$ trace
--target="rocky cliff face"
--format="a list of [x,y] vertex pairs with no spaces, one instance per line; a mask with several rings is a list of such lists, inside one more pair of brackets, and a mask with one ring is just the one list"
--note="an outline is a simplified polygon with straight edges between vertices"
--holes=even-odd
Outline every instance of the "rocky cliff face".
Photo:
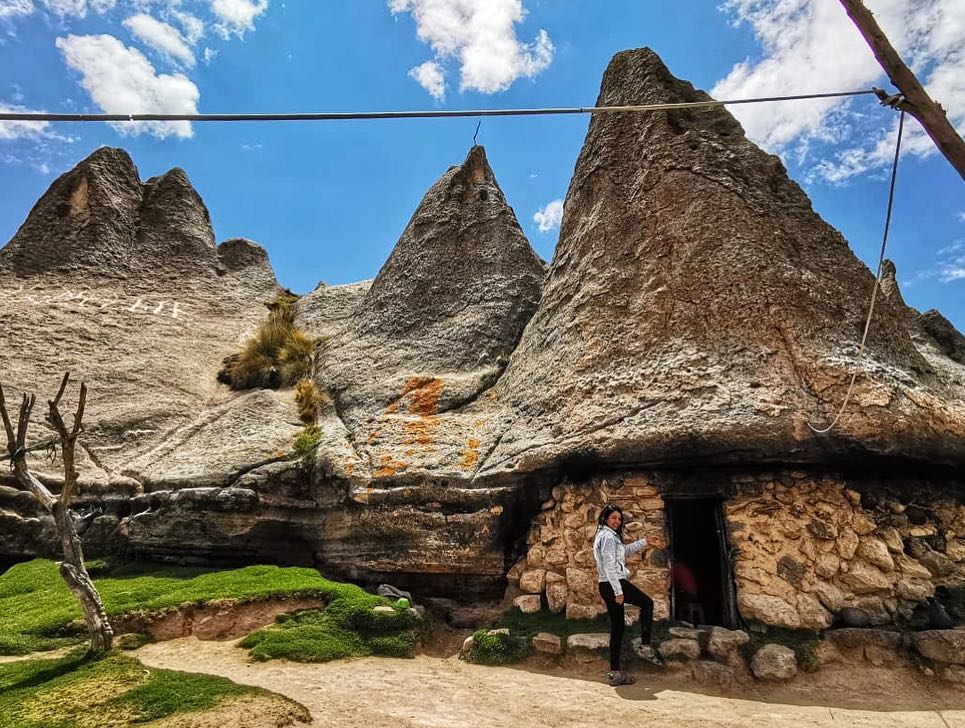
[[[290,391],[229,392],[215,377],[221,361],[253,331],[278,289],[265,252],[245,239],[215,245],[207,210],[180,169],[143,183],[123,151],[101,149],[53,184],[0,255],[0,304],[12,314],[0,333],[0,368],[5,386],[47,392],[67,368],[91,387],[82,500],[108,507],[89,533],[91,545],[177,561],[249,560],[320,564],[329,574],[463,593],[500,592],[512,563],[526,592],[545,592],[555,608],[580,616],[596,610],[590,547],[594,512],[612,498],[638,511],[640,530],[659,536],[665,527],[664,499],[696,494],[713,479],[681,468],[698,465],[728,484],[710,493],[763,518],[778,506],[749,502],[773,491],[790,520],[811,523],[810,505],[779,490],[814,485],[833,508],[853,485],[845,476],[824,477],[836,463],[887,472],[897,460],[920,470],[963,465],[965,454],[965,340],[937,311],[920,314],[904,304],[893,278],[886,279],[853,401],[837,429],[823,436],[807,426],[827,423],[841,404],[856,356],[874,276],[851,253],[842,237],[819,218],[778,161],[748,142],[735,119],[720,109],[608,115],[594,117],[566,199],[559,246],[549,271],[531,250],[480,146],[431,186],[375,280],[347,286],[320,286],[296,303],[297,325],[321,339],[315,380],[330,397],[318,411],[319,447],[305,459],[292,454],[292,436],[299,426]],[[707,97],[671,75],[654,53],[646,49],[617,54],[604,75],[600,105],[693,101]],[[48,553],[56,546],[50,522],[0,474],[0,557]],[[738,528],[731,535],[758,581],[737,577],[741,596],[779,596],[804,624],[812,592],[783,578]],[[820,578],[842,589],[849,579],[821,574],[813,540],[778,544],[776,535],[764,545],[801,563],[810,589]],[[965,486],[946,471],[927,485],[944,493],[924,521],[948,532]],[[954,562],[943,585],[965,574],[960,534],[944,534],[927,548]],[[667,589],[667,553],[653,553],[640,579],[649,590]],[[758,473],[766,463],[799,465],[802,475],[768,479]],[[906,609],[891,578],[881,580],[878,598]],[[922,594],[939,583],[908,567]],[[655,594],[663,612],[671,609],[668,596]],[[899,472],[887,486],[904,486]]]
[[[264,250],[249,241],[235,240],[216,248],[207,209],[180,169],[142,183],[127,153],[104,147],[54,182],[0,255],[0,304],[9,315],[0,334],[0,369],[7,390],[51,393],[65,370],[90,384],[83,476],[91,483],[149,483],[168,480],[207,484],[225,482],[288,444],[297,422],[284,395],[257,393],[239,396],[227,393],[213,378],[221,361],[256,324],[279,289]],[[44,434],[38,422],[33,434]],[[249,402],[259,400],[257,411]]]
[[[482,473],[541,469],[569,453],[584,452],[604,463],[692,463],[700,460],[814,462],[872,454],[961,462],[965,454],[965,391],[939,374],[914,345],[899,307],[885,300],[877,308],[853,404],[833,432],[819,436],[807,426],[829,423],[844,397],[856,357],[874,276],[851,252],[845,240],[815,213],[803,191],[788,178],[780,160],[749,143],[735,119],[722,107],[641,114],[600,114],[593,119],[566,198],[559,245],[538,307],[496,388],[496,396],[512,405],[514,417]],[[672,76],[652,50],[617,53],[605,74],[598,103],[605,106],[700,101],[709,97]]]

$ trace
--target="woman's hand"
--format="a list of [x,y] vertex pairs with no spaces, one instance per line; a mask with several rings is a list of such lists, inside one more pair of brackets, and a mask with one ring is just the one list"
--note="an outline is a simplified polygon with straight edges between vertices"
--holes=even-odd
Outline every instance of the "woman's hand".
[[621,594],[615,596],[615,600],[618,605],[622,605],[624,602],[624,596],[625,595]]

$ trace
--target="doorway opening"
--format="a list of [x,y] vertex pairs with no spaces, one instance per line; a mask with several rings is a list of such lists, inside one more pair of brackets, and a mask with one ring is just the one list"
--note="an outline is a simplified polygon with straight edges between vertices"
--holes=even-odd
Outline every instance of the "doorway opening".
[[738,628],[734,580],[726,540],[721,498],[691,498],[666,498],[665,503],[670,537],[669,544],[672,574],[671,597],[671,615],[675,620],[721,626],[731,629]]

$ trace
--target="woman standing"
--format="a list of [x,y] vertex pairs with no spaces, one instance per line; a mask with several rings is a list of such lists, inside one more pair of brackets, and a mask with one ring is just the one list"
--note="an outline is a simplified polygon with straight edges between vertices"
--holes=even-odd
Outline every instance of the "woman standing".
[[598,527],[594,542],[594,554],[597,566],[600,593],[606,605],[611,628],[609,648],[610,658],[610,671],[607,675],[610,686],[634,684],[634,677],[621,670],[621,649],[625,623],[624,604],[630,604],[640,607],[641,643],[641,656],[659,665],[659,661],[650,644],[654,605],[652,599],[628,581],[630,573],[626,566],[626,557],[644,549],[648,544],[645,538],[626,545],[622,542],[623,520],[623,510],[617,505],[609,504],[604,507],[598,519]]

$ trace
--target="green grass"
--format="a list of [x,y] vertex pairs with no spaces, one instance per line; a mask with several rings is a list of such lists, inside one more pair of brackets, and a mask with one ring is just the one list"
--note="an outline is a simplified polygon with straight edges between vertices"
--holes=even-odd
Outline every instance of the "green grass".
[[[93,562],[95,582],[109,616],[163,612],[189,604],[201,605],[214,601],[246,602],[275,597],[317,597],[329,604],[324,612],[329,631],[348,644],[355,638],[349,632],[358,631],[363,644],[353,654],[389,654],[391,650],[371,641],[375,638],[414,645],[414,638],[404,637],[414,626],[415,619],[409,615],[392,622],[370,610],[376,605],[392,605],[389,600],[369,594],[357,586],[329,581],[312,569],[255,566],[232,570],[208,571],[198,568],[174,567],[160,568],[137,564],[113,567],[102,562]],[[86,637],[79,605],[64,583],[54,561],[36,560],[16,565],[0,576],[0,654],[25,654],[79,642]],[[303,645],[311,639],[307,633],[296,640]],[[284,656],[296,659],[298,650],[292,649]],[[269,648],[262,648],[257,656],[268,657]],[[286,629],[283,623],[264,632]],[[289,641],[297,637],[297,632],[286,636]]]
[[291,614],[279,616],[275,625],[252,633],[240,645],[251,650],[252,657],[261,660],[280,658],[303,662],[320,662],[369,655],[400,657],[413,657],[422,621],[403,607],[394,607],[391,613],[375,613],[372,607],[389,604],[388,600],[374,596],[350,585],[340,585],[345,587],[326,609],[305,610]]
[[507,634],[503,633],[489,634],[487,628],[476,630],[473,636],[472,648],[463,657],[469,662],[487,665],[504,665],[519,662],[532,654],[531,641],[513,633]]
[[134,658],[114,653],[101,660],[89,660],[80,650],[61,658],[25,660],[0,666],[0,728],[110,728],[157,720],[180,714],[206,711],[238,697],[251,696],[277,701],[280,711],[293,720],[308,721],[310,717],[306,709],[293,701],[261,689],[238,685],[220,677],[147,668]]

